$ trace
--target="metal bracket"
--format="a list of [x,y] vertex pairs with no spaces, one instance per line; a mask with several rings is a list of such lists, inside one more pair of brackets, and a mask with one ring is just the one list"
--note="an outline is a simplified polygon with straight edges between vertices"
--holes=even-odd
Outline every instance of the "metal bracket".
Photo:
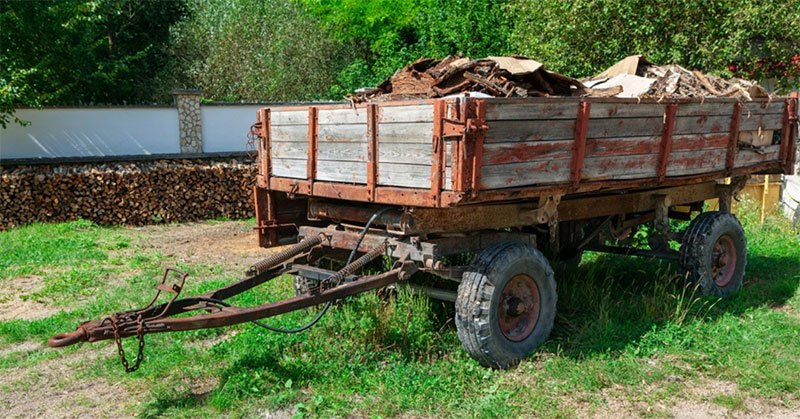
[[655,203],[655,211],[654,226],[657,232],[659,232],[662,236],[667,237],[669,236],[671,228],[669,222],[669,208],[671,205],[671,199],[669,195],[665,194],[655,194],[651,196]]

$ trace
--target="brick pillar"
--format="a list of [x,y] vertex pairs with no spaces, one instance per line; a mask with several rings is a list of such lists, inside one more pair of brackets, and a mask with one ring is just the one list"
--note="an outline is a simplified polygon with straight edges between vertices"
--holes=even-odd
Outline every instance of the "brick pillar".
[[180,148],[181,153],[203,153],[202,129],[200,109],[200,101],[203,91],[199,89],[177,89],[172,91],[178,112],[179,122]]

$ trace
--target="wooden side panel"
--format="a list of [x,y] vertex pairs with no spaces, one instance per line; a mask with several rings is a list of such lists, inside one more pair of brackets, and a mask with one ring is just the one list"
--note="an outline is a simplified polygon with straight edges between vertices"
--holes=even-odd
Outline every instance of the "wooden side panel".
[[[494,121],[488,121],[488,130],[483,144],[488,144],[502,142],[521,142],[540,141],[569,140],[574,138],[574,134],[575,116],[570,119],[538,120],[526,120],[514,121],[510,120]],[[576,112],[576,108],[573,107],[573,113]]]
[[656,170],[658,162],[658,154],[655,153],[647,155],[635,155],[602,157],[586,156],[585,165],[582,172],[582,181],[589,181],[618,179],[653,178],[656,174]]
[[734,166],[738,168],[750,166],[769,161],[776,161],[779,159],[780,145],[771,145],[758,150],[747,148],[740,148],[737,153],[735,160]]
[[301,179],[306,179],[306,159],[277,158],[273,157],[272,160],[272,172],[273,176]]
[[306,172],[308,149],[308,138],[309,116],[307,109],[287,111],[273,108],[270,113],[271,119],[271,133],[270,150],[272,162],[271,167],[273,176],[301,179],[306,179]]
[[560,160],[542,160],[513,163],[499,165],[483,166],[481,170],[481,189],[487,189],[515,187],[529,185],[536,185],[568,182],[570,174],[571,164],[571,159],[562,159]]
[[318,149],[316,179],[320,181],[326,181],[348,183],[366,183],[367,172],[368,140],[367,110],[362,108],[354,109],[319,109],[318,114],[318,134],[317,145]]
[[[405,107],[387,107],[381,108],[378,145],[378,184],[384,186],[394,186],[426,189],[430,188],[433,153],[433,105],[419,105],[410,107],[408,114],[403,112]],[[449,183],[442,185],[447,188]]]

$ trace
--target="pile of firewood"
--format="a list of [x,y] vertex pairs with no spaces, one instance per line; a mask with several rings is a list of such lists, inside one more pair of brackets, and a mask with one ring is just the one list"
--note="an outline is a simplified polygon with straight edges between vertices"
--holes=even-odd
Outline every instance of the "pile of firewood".
[[167,160],[105,164],[79,164],[52,166],[32,166],[6,167],[0,175],[0,230],[35,222],[59,222],[82,218],[101,224],[123,224],[138,225],[156,223],[199,220],[219,217],[244,218],[253,216],[252,186],[256,175],[256,167],[252,160],[241,159],[213,160]]
[[582,81],[546,70],[542,64],[531,59],[518,56],[488,57],[481,59],[449,56],[442,60],[423,58],[399,70],[390,78],[375,88],[362,88],[346,98],[352,102],[357,103],[371,101],[436,98],[467,93],[473,96],[500,97],[590,96],[595,97],[650,98],[658,99],[688,97],[732,97],[744,100],[767,96],[767,91],[754,82],[735,78],[728,79],[704,74],[698,71],[691,71],[677,65],[655,66],[640,55],[634,55],[620,61],[602,73]]
[[620,88],[621,90],[616,96],[623,97],[664,99],[669,98],[716,97],[731,97],[746,101],[761,97],[768,97],[768,92],[755,82],[737,78],[728,79],[706,74],[696,70],[692,71],[675,64],[659,66],[651,64],[642,55],[634,55],[621,60],[608,69],[588,80],[584,80],[585,84],[595,89],[603,89]]
[[442,60],[422,58],[398,71],[390,78],[376,88],[364,88],[347,98],[354,102],[362,102],[372,100],[391,100],[421,98],[434,98],[467,92],[489,95],[495,97],[526,97],[583,95],[587,91],[579,81],[545,69],[541,63],[522,57],[490,57],[479,59],[449,56]]

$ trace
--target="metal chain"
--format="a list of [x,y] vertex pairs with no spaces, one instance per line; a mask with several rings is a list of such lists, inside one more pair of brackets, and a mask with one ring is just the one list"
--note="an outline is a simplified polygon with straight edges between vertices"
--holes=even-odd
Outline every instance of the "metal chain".
[[137,318],[138,325],[137,329],[138,349],[135,361],[132,367],[130,366],[125,354],[122,344],[122,340],[119,335],[119,318],[114,314],[110,319],[114,334],[114,340],[116,344],[121,363],[127,374],[135,371],[140,367],[143,357],[145,343],[144,338],[144,320],[140,314]]

